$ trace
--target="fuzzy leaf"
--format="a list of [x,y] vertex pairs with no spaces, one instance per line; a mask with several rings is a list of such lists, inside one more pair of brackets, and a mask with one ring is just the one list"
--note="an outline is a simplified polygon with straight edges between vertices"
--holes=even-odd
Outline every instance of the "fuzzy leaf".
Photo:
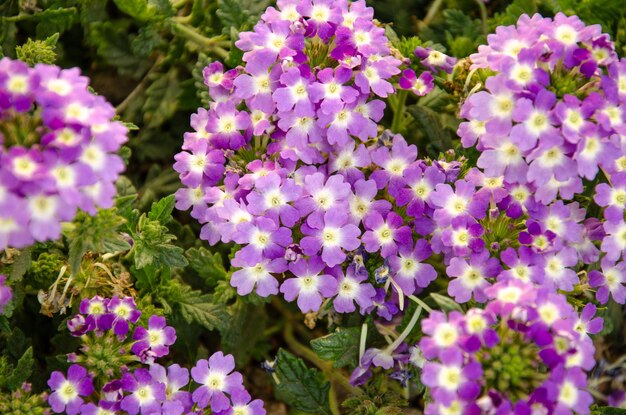
[[177,102],[181,90],[179,86],[178,71],[175,67],[166,73],[168,74],[160,74],[146,90],[147,96],[143,107],[144,115],[144,121],[151,127],[157,127],[161,125],[174,114],[178,106]]
[[135,253],[134,258],[135,266],[139,269],[149,265],[157,266],[176,267],[185,267],[188,263],[183,254],[183,249],[171,243],[176,237],[168,233],[168,229],[158,221],[143,216],[139,221],[139,228],[137,233],[133,235]]
[[151,209],[148,215],[149,219],[158,221],[164,224],[168,223],[171,219],[171,215],[175,206],[175,196],[172,194],[152,204]]
[[319,357],[325,360],[329,360],[333,362],[333,367],[340,368],[349,365],[356,366],[358,359],[360,332],[360,328],[353,327],[349,328],[340,328],[335,332],[325,336],[312,340],[311,343],[312,348]]
[[202,247],[198,249],[192,248],[186,251],[185,255],[189,261],[191,267],[198,273],[200,277],[208,283],[214,284],[216,281],[225,280],[228,274],[224,267],[221,255],[217,252],[213,253]]
[[181,316],[189,323],[195,322],[201,325],[208,330],[221,329],[225,326],[225,324],[229,319],[229,315],[224,305],[211,302],[211,296],[204,294],[198,290],[192,290],[190,286],[186,285],[174,280],[168,285],[167,294],[167,301],[179,309]]
[[69,260],[72,273],[78,272],[83,255],[88,251],[99,253],[111,253],[121,251],[126,251],[130,249],[130,245],[119,231],[120,227],[124,224],[125,219],[115,213],[113,209],[108,209],[104,210],[100,210],[95,216],[91,216],[85,213],[79,213],[74,221],[75,227],[69,231],[68,237],[70,238]]
[[313,368],[308,368],[303,361],[299,358],[281,348],[277,353],[275,369],[280,383],[275,386],[275,392],[278,398],[291,406],[295,409],[305,413],[319,415],[330,415],[329,400],[328,393],[330,388],[330,384],[318,370]]
[[[222,346],[225,352],[233,354],[238,365],[243,365],[247,363],[250,358],[258,340],[262,338],[266,322],[266,316],[263,307],[248,304],[241,300],[229,307],[230,319],[221,332],[222,340]],[[216,297],[215,301],[219,301]]]

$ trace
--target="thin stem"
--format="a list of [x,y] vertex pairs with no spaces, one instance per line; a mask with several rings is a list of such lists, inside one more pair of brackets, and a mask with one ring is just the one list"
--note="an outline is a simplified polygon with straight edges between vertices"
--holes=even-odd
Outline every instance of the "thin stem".
[[228,58],[228,52],[222,47],[231,44],[218,37],[208,38],[193,28],[187,25],[172,19],[172,27],[177,34],[196,44],[198,46],[216,54],[223,58]]
[[361,331],[359,347],[359,365],[362,360],[365,351],[366,345],[366,341],[368,328],[367,323],[363,323]]
[[480,12],[481,19],[482,25],[482,30],[484,35],[487,36],[489,31],[488,26],[488,22],[487,11],[485,3],[483,0],[475,0],[478,5]]
[[425,310],[429,313],[432,313],[433,310],[423,301],[417,297],[413,295],[411,295],[407,297],[415,302]]
[[401,133],[400,128],[404,118],[404,114],[406,99],[409,92],[405,90],[401,90],[396,94],[397,102],[395,106],[394,111],[393,117],[391,125],[391,130],[395,133]]
[[420,306],[418,306],[408,324],[403,331],[399,336],[392,344],[387,347],[387,350],[390,352],[394,350],[403,342],[413,329],[418,320],[423,308]]
[[425,17],[422,21],[421,24],[422,27],[426,27],[430,25],[431,24],[442,5],[443,4],[443,0],[435,0],[431,5],[429,8]]

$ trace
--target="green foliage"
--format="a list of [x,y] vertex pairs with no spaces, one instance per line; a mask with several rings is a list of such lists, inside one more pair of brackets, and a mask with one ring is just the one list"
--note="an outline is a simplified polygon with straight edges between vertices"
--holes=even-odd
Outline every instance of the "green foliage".
[[130,245],[120,232],[121,227],[125,222],[124,218],[120,216],[116,213],[115,209],[101,209],[94,217],[82,212],[78,214],[71,227],[64,232],[66,237],[70,240],[69,255],[69,262],[72,273],[78,272],[83,255],[88,251],[96,253],[112,253],[120,251],[126,251],[130,249]]
[[15,366],[12,365],[5,356],[0,356],[0,389],[16,390],[24,382],[29,378],[32,372],[32,368],[34,363],[33,352],[32,347],[29,347],[18,360]]
[[[228,308],[229,313],[228,322],[221,330],[222,347],[225,352],[232,353],[239,365],[246,364],[253,354],[256,344],[263,336],[267,320],[263,307],[256,305],[250,304],[239,298],[235,303]],[[219,304],[220,302],[218,298],[213,299]]]
[[192,269],[197,272],[200,277],[210,286],[214,285],[219,281],[227,279],[228,273],[224,267],[222,258],[220,254],[216,252],[211,252],[202,246],[201,248],[192,248],[186,251],[185,255],[187,258]]
[[172,280],[162,291],[161,301],[165,297],[170,306],[176,310],[183,318],[188,323],[196,322],[208,330],[223,330],[229,318],[228,312],[223,304],[211,302],[211,296],[204,294],[200,291],[194,290],[190,287],[176,280]]
[[591,411],[591,415],[622,415],[626,414],[626,409],[613,407],[597,407],[596,409]]
[[155,74],[155,81],[147,88],[145,104],[143,106],[145,124],[150,127],[157,127],[163,124],[169,118],[173,115],[177,108],[177,103],[178,97],[181,91],[178,79],[178,73],[177,69],[173,68],[165,74]]
[[275,371],[280,383],[275,385],[275,394],[281,400],[287,403],[297,410],[308,414],[323,415],[331,415],[328,398],[328,393],[330,388],[330,384],[317,369],[308,368],[303,361],[292,354],[283,349],[279,349],[276,359],[275,366]]
[[143,214],[139,220],[137,228],[132,234],[134,243],[134,264],[137,269],[141,269],[147,266],[164,267],[185,267],[188,263],[183,254],[184,249],[171,243],[177,238],[169,233],[167,228],[160,221],[150,219]]
[[312,348],[319,357],[333,362],[333,367],[338,368],[346,366],[355,367],[358,363],[360,332],[360,328],[351,327],[349,328],[338,328],[336,332],[327,335],[323,337],[312,340],[311,343]]
[[26,43],[17,47],[16,52],[17,58],[27,63],[28,65],[33,66],[38,63],[50,64],[54,63],[56,59],[56,55],[55,51],[59,36],[60,34],[56,33],[43,40],[33,40],[29,38]]

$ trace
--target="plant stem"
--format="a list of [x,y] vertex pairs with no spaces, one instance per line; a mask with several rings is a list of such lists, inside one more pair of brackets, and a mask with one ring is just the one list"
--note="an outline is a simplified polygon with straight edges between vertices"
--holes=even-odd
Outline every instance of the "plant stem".
[[203,35],[194,28],[175,20],[171,20],[172,27],[177,34],[196,44],[201,48],[208,52],[212,52],[223,58],[228,58],[228,52],[222,47],[231,44],[218,37],[209,38]]
[[407,95],[409,91],[401,90],[396,94],[397,102],[394,108],[394,112],[392,121],[391,126],[391,130],[395,133],[401,133],[400,128],[402,123],[404,119],[404,112]]
[[424,19],[422,20],[421,25],[422,27],[426,27],[430,25],[441,7],[443,3],[443,0],[435,0],[428,9],[427,13]]
[[387,347],[387,349],[390,353],[394,350],[403,342],[413,329],[418,320],[423,308],[420,306],[418,306],[408,324],[403,331],[394,342]]
[[480,12],[481,19],[482,25],[482,30],[484,35],[487,36],[489,31],[488,26],[488,22],[487,11],[486,6],[483,0],[476,0],[476,2],[479,8]]
[[430,313],[433,311],[424,301],[413,295],[410,295],[409,298],[410,299],[415,302],[425,310],[429,313]]

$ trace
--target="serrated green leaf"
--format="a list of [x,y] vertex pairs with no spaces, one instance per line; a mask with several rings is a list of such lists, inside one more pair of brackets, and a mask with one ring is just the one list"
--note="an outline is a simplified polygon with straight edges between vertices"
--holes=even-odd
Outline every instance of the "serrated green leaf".
[[[250,358],[255,345],[262,338],[266,323],[266,315],[263,307],[246,303],[240,299],[228,308],[230,316],[228,323],[221,331],[222,348],[225,352],[233,354],[238,365],[245,365]],[[220,301],[215,296],[213,301]]]
[[187,250],[185,254],[193,270],[197,272],[200,277],[210,284],[214,284],[218,281],[227,279],[228,273],[224,267],[221,255],[217,252],[213,253],[202,247],[198,249],[192,248]]
[[131,246],[120,232],[120,229],[125,222],[125,219],[115,213],[114,209],[101,209],[95,216],[91,216],[85,213],[79,213],[74,222],[74,227],[69,230],[67,235],[71,241],[69,251],[69,260],[72,273],[76,273],[80,267],[83,255],[88,251],[96,253],[110,253],[129,250]]
[[131,46],[133,53],[137,56],[145,57],[149,56],[152,51],[164,43],[164,40],[154,26],[149,25],[139,29],[138,35],[133,40]]
[[34,14],[32,15],[31,19],[37,21],[36,32],[38,38],[46,38],[55,34],[56,33],[62,33],[69,29],[75,22],[76,18],[78,15],[78,10],[74,7],[70,7],[66,8],[50,8]]
[[123,12],[142,22],[157,20],[164,17],[172,15],[172,11],[171,4],[166,0],[113,0],[117,7]]
[[172,68],[165,74],[160,74],[146,90],[146,99],[143,106],[144,114],[144,120],[149,127],[157,127],[161,125],[174,114],[177,108],[177,101],[181,90],[179,86],[178,71],[176,68]]
[[133,234],[134,240],[134,259],[135,267],[139,269],[152,265],[158,267],[183,267],[188,264],[182,248],[170,243],[177,238],[167,232],[169,230],[158,221],[150,219],[143,215],[140,219],[137,232]]
[[168,223],[172,219],[171,215],[175,206],[175,195],[172,194],[152,204],[151,209],[148,215],[149,219],[158,221],[164,224]]
[[201,325],[208,330],[212,330],[216,329],[221,330],[229,320],[229,315],[224,304],[212,302],[211,296],[196,290],[192,290],[191,287],[178,281],[172,280],[165,291],[167,294],[166,300],[180,311],[181,316],[189,323],[195,322]]
[[333,362],[333,367],[338,368],[350,365],[356,366],[358,362],[360,332],[359,328],[352,327],[350,328],[340,328],[335,332],[320,338],[315,339],[311,341],[312,348],[319,357]]
[[5,388],[9,390],[17,390],[30,376],[32,372],[34,362],[32,346],[24,352],[17,362],[16,366],[11,365],[4,357],[0,360],[0,388]]
[[276,359],[275,370],[280,383],[275,386],[275,392],[278,398],[291,406],[295,409],[305,413],[319,415],[331,415],[328,393],[331,385],[317,369],[307,367],[302,359],[298,358],[292,354],[281,348],[278,352]]
[[11,271],[9,277],[10,281],[20,281],[26,273],[30,268],[32,264],[32,247],[28,247],[20,251],[20,252],[15,259],[11,267]]
[[107,64],[116,68],[121,74],[128,75],[134,78],[139,77],[145,73],[151,64],[148,60],[135,56],[132,49],[128,34],[132,22],[129,20],[117,20],[113,21],[101,21],[90,24],[88,28],[89,32],[88,40],[95,45],[98,54]]
[[412,115],[419,125],[423,128],[426,138],[426,142],[437,150],[444,150],[452,147],[452,143],[450,135],[445,131],[438,113],[428,107],[421,105],[412,105],[407,108],[408,112]]

